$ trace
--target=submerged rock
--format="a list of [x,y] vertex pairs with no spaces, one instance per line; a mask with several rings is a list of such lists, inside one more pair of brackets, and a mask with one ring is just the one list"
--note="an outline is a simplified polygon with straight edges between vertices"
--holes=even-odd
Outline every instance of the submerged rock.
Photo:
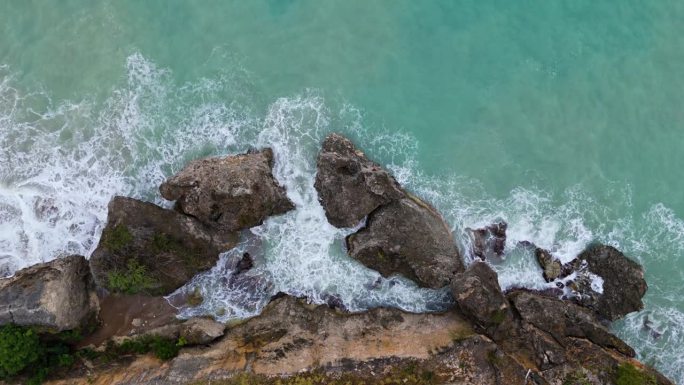
[[91,256],[90,265],[96,284],[113,292],[123,292],[128,294],[143,293],[154,295],[167,295],[184,284],[199,272],[212,267],[218,259],[219,254],[234,247],[238,239],[237,234],[225,234],[207,226],[192,217],[148,203],[129,198],[114,197],[108,207],[108,221],[98,246]]
[[506,298],[502,292],[498,282],[497,275],[486,262],[473,262],[465,272],[457,275],[451,282],[451,291],[458,307],[464,315],[470,319],[486,334],[496,341],[505,337],[510,326],[513,316]]
[[86,259],[82,256],[72,255],[32,266],[18,271],[13,277],[0,279],[0,325],[11,323],[26,326],[36,326],[44,328],[48,331],[55,332],[73,329],[84,326],[96,318],[99,307],[98,301]]
[[544,278],[546,282],[550,282],[563,277],[563,266],[561,262],[556,258],[547,250],[540,248],[535,248],[535,256],[538,263],[542,269]]
[[207,158],[193,161],[177,174],[166,181],[160,186],[160,192],[165,199],[176,201],[176,208],[183,213],[193,216],[205,224],[226,231],[235,231],[260,225],[269,216],[282,214],[294,208],[294,204],[288,199],[284,188],[280,186],[272,175],[273,153],[271,149],[265,149],[260,151],[231,156]]
[[643,268],[637,263],[629,259],[622,253],[613,247],[604,245],[595,245],[590,247],[578,256],[579,260],[587,262],[589,271],[603,278],[602,290],[594,309],[599,316],[612,321],[620,318],[629,313],[643,309],[642,298],[647,290],[647,284],[644,278]]
[[413,280],[423,287],[440,288],[448,285],[454,276],[464,269],[459,253],[449,228],[437,211],[428,204],[413,196],[407,197],[380,207],[369,216],[366,226],[354,234],[348,236],[346,242],[350,256],[358,260],[366,266],[379,272],[384,276],[399,274]]
[[399,185],[391,175],[377,164],[368,159],[361,151],[357,150],[351,141],[335,133],[327,136],[324,141],[317,162],[317,170],[315,186],[329,222],[336,227],[354,227],[365,217],[380,206],[405,196]]

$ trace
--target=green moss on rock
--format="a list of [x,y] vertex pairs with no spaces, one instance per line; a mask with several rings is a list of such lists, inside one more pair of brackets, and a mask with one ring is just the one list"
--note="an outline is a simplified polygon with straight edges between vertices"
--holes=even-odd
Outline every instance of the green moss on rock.
[[656,385],[657,382],[654,376],[644,372],[638,369],[633,365],[626,362],[621,364],[617,368],[616,375],[616,379],[615,381],[616,385]]
[[132,258],[127,261],[126,269],[122,270],[117,270],[113,271],[108,274],[108,288],[111,290],[128,294],[134,294],[142,292],[149,292],[153,291],[160,286],[159,282],[148,273],[146,267],[141,265],[136,259]]
[[123,249],[133,241],[133,236],[125,225],[120,224],[115,226],[110,230],[104,233],[102,237],[103,244],[112,252],[118,252]]

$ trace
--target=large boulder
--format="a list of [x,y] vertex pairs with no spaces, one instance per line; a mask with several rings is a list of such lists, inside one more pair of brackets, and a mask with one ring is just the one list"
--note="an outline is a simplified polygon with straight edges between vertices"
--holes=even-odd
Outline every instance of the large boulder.
[[87,261],[83,256],[72,255],[57,259],[50,262],[38,264],[19,271],[11,278],[0,279],[0,325],[11,323],[26,326],[37,326],[51,332],[56,332],[84,327],[96,318],[99,307]]
[[585,338],[602,347],[613,349],[629,357],[635,357],[635,351],[621,340],[606,329],[590,310],[570,302],[548,297],[523,290],[509,293],[508,298],[521,318],[523,322],[530,324],[538,329],[551,335],[554,339],[562,344],[570,337],[579,338]]
[[406,195],[407,197],[387,204],[375,210],[368,218],[366,226],[354,234],[347,237],[346,241],[349,254],[369,268],[376,270],[384,276],[399,274],[413,280],[423,287],[440,288],[448,285],[457,273],[465,271],[450,229],[436,210],[426,203],[415,197]]
[[629,259],[622,253],[613,247],[604,245],[593,245],[580,254],[578,260],[588,262],[588,271],[601,277],[603,281],[602,291],[593,310],[600,316],[611,321],[620,318],[629,313],[643,309],[642,299],[647,289],[647,285],[642,267],[637,263]]
[[314,185],[329,222],[337,227],[354,227],[365,217],[380,206],[402,197],[404,193],[393,177],[377,164],[368,159],[361,151],[357,150],[351,141],[337,134],[332,133],[325,138],[317,163],[318,168]]
[[496,341],[500,340],[505,337],[513,319],[513,314],[510,309],[508,302],[499,285],[497,275],[486,262],[473,262],[465,272],[457,275],[451,282],[451,291],[460,311],[489,336]]
[[153,204],[123,197],[114,197],[108,207],[108,222],[102,234],[99,245],[92,255],[90,261],[91,270],[97,284],[113,292],[142,293],[153,295],[167,295],[184,284],[199,272],[210,268],[215,265],[220,253],[228,250],[236,245],[238,238],[237,234],[228,234],[205,225],[196,219],[172,210],[167,210]]
[[293,203],[288,199],[284,188],[279,185],[272,175],[273,153],[271,148],[244,154],[222,157],[212,157],[193,161],[177,174],[166,181],[160,186],[160,192],[165,199],[176,201],[176,208],[183,213],[190,215],[210,226],[226,231],[234,231],[260,225],[267,217],[284,213],[294,208]]

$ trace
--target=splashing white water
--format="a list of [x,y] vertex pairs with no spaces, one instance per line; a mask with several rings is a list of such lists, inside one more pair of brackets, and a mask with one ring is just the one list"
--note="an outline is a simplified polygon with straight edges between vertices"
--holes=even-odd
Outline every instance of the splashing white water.
[[[610,195],[621,206],[611,211],[594,200],[580,185],[570,188],[561,196],[554,196],[540,189],[518,187],[502,198],[490,197],[478,181],[457,176],[437,178],[422,174],[416,155],[419,143],[407,134],[366,128],[362,112],[349,104],[334,111],[315,90],[280,99],[265,107],[255,103],[237,69],[213,79],[203,79],[179,86],[172,81],[171,73],[136,53],[128,57],[123,85],[102,102],[90,97],[78,102],[52,102],[48,93],[20,91],[8,67],[0,67],[0,268],[0,275],[12,274],[17,269],[67,253],[90,254],[95,247],[106,216],[106,205],[112,196],[119,193],[168,205],[157,193],[158,185],[190,160],[202,156],[244,152],[249,147],[273,147],[276,155],[275,175],[298,209],[264,222],[235,249],[223,255],[215,268],[194,278],[179,294],[199,289],[204,300],[200,307],[182,307],[183,316],[212,314],[223,320],[257,315],[270,296],[280,291],[307,297],[315,303],[338,301],[353,312],[377,306],[393,306],[412,311],[443,310],[450,303],[447,292],[421,289],[401,278],[385,279],[346,257],[341,240],[353,229],[336,229],[327,223],[313,187],[316,155],[324,135],[334,130],[352,136],[372,158],[387,165],[401,183],[436,206],[450,223],[464,253],[471,259],[465,228],[478,228],[503,218],[509,225],[505,260],[496,266],[502,287],[524,286],[542,289],[546,287],[535,260],[515,247],[518,241],[529,240],[567,261],[575,257],[593,239],[618,247],[647,266],[648,286],[646,313],[632,315],[616,326],[617,334],[635,347],[643,360],[651,359],[673,379],[684,382],[680,348],[684,345],[682,305],[679,295],[684,277],[680,267],[684,248],[684,222],[664,205],[655,205],[640,218],[615,217],[615,212],[630,212],[630,189]],[[229,281],[237,259],[246,249],[256,256],[256,266],[240,279]],[[654,261],[671,265],[671,276],[649,274]],[[643,330],[643,314],[647,315],[660,335],[657,339]]]

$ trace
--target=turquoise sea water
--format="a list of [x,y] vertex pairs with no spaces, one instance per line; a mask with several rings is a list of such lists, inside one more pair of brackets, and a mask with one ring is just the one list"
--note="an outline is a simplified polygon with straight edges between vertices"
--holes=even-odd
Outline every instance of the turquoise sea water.
[[[400,181],[441,209],[463,243],[463,229],[503,218],[509,222],[509,248],[519,240],[531,240],[567,260],[595,239],[614,245],[644,264],[649,285],[645,310],[613,325],[615,332],[636,348],[640,356],[681,384],[684,380],[684,195],[684,28],[684,2],[675,0],[635,1],[264,1],[3,1],[0,5],[0,271],[4,276],[23,266],[53,258],[61,252],[91,253],[106,218],[106,204],[113,194],[132,195],[164,204],[155,189],[163,179],[197,156],[241,152],[251,145],[273,145],[279,161],[275,172],[298,206],[298,212],[274,219],[254,231],[265,244],[263,271],[271,275],[276,288],[305,294],[318,301],[323,291],[339,294],[352,309],[387,304],[417,311],[438,307],[441,294],[420,291],[405,283],[384,289],[368,303],[361,286],[374,275],[344,258],[338,242],[348,231],[326,227],[311,184],[319,142],[328,131],[340,131],[352,137],[370,156],[391,168]],[[543,285],[532,260],[512,253],[498,269],[502,285]],[[641,328],[647,316],[662,336],[657,338]],[[210,303],[230,307],[231,296],[223,294]],[[211,275],[197,281],[211,287]]]

